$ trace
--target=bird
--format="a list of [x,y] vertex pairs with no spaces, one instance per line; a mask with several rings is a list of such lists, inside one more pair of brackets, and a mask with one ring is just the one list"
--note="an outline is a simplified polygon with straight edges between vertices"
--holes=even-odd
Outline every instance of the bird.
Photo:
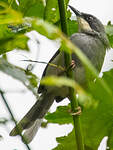
[[[73,7],[69,5],[70,9],[74,12],[77,18],[78,26],[78,32],[71,35],[70,39],[72,43],[80,49],[91,62],[98,71],[100,71],[103,63],[106,51],[109,47],[109,41],[105,32],[104,26],[99,19],[94,16],[90,14],[84,13],[79,11]],[[55,100],[58,102],[62,101],[64,98],[69,97],[69,88],[64,86],[60,87],[60,88],[43,85],[39,85],[38,92],[41,96],[39,98],[36,102],[28,112],[12,130],[10,133],[10,136],[15,136],[19,134],[17,131],[17,125],[21,132],[25,131],[23,135],[24,135],[27,141],[27,144],[31,142],[35,136],[39,128],[40,127],[44,117],[50,108],[54,101]],[[50,60],[43,73],[42,78],[45,77],[52,75],[61,76],[66,76],[66,72],[61,70],[61,69],[54,67],[48,64],[50,63],[54,64],[58,66],[63,66],[61,67],[65,68],[64,56],[65,55],[58,50],[57,51],[54,55]],[[88,78],[87,80],[86,72],[85,68],[79,58],[73,53],[72,54],[72,59],[75,63],[75,66],[73,70],[74,78],[79,84],[85,86],[87,83]]]

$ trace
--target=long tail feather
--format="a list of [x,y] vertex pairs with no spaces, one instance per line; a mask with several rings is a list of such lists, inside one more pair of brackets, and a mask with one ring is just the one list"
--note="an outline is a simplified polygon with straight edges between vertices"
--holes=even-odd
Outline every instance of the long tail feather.
[[53,98],[52,94],[44,93],[45,94],[41,95],[39,99],[33,106],[29,111],[22,119],[17,125],[17,126],[14,127],[10,133],[10,136],[15,136],[19,134],[17,128],[19,129],[22,134],[23,130],[26,130],[24,134],[26,139],[27,139],[28,143],[31,142],[36,133],[40,126],[43,118],[49,109],[52,104],[54,100],[54,96]]

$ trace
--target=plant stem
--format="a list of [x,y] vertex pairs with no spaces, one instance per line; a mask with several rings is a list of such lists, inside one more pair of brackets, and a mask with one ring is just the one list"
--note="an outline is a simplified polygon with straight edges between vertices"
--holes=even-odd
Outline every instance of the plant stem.
[[[1,89],[0,92],[1,96],[3,100],[3,101],[5,104],[10,115],[16,126],[17,124],[17,122],[12,112],[11,108],[10,108],[8,103],[7,102],[6,97],[5,99],[4,93]],[[21,133],[19,128],[18,127],[17,125],[17,130],[22,139],[28,150],[32,150],[31,149],[28,145],[26,141],[25,137],[23,137],[23,135]]]
[[[84,150],[84,146],[83,141],[82,134],[81,130],[80,117],[76,115],[77,116],[73,116],[74,127],[75,131],[75,135],[77,147],[77,150]],[[66,9],[65,0],[58,0],[59,8],[60,15],[61,25],[62,31],[67,35],[68,35],[67,24],[67,20]],[[69,89],[71,104],[71,106],[72,112],[76,112],[76,108],[78,107],[78,103],[76,99],[76,94],[74,89],[70,88]],[[65,66],[67,69],[71,63],[71,55],[66,53],[67,52],[64,52]],[[70,68],[67,72],[67,76],[72,79],[74,80],[74,76],[72,71]]]

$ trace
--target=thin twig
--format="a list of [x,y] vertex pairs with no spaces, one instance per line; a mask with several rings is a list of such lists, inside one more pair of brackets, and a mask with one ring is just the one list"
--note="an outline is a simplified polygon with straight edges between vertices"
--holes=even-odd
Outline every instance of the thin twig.
[[0,92],[0,94],[6,107],[7,107],[7,109],[12,119],[17,127],[17,131],[21,137],[28,150],[31,150],[31,148],[29,147],[25,138],[21,133],[21,132],[17,125],[17,122],[12,112],[11,108],[10,108],[8,103],[7,102],[6,97],[5,99],[4,93],[1,89]]
[[62,66],[51,63],[49,63],[42,61],[29,60],[21,60],[24,61],[30,62],[39,63],[46,64],[50,66],[54,67],[60,70],[65,71],[65,67],[64,69]]

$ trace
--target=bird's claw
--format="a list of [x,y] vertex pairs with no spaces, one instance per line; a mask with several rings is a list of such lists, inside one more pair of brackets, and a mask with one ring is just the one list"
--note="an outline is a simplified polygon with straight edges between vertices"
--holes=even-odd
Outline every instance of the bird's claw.
[[76,109],[77,111],[78,112],[74,112],[70,111],[70,113],[72,116],[81,115],[81,111],[82,113],[81,108],[79,105]]
[[73,60],[72,60],[70,65],[69,68],[74,69],[75,69],[76,65],[75,61]]

